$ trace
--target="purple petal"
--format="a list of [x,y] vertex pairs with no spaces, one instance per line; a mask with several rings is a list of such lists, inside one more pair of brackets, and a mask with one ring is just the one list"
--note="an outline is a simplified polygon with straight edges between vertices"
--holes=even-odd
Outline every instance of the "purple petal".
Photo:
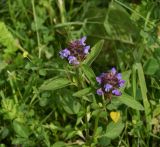
[[107,74],[105,73],[103,73],[99,76],[102,78]]
[[112,74],[114,74],[115,76],[116,72],[117,72],[115,67],[114,66],[111,70]]
[[119,81],[118,85],[119,83],[119,87],[123,87],[125,83],[125,80],[119,80],[118,83]]
[[99,95],[103,95],[104,93],[101,88],[97,90],[97,94]]
[[110,91],[113,86],[110,84],[106,84],[105,86],[104,84],[105,91],[108,92]]
[[67,48],[59,52],[60,56],[62,59],[68,57],[70,54],[70,52]]
[[102,81],[101,77],[96,77],[96,80],[100,85]]
[[89,53],[90,46],[85,46],[84,49],[84,53],[87,54]]
[[72,56],[69,56],[68,59],[70,64],[75,64],[75,65],[79,64],[79,62],[76,57]]
[[112,94],[117,95],[115,96],[120,96],[122,94],[119,90],[115,89],[116,90],[112,90]]
[[120,74],[119,72],[116,76],[118,80],[121,80],[122,78],[121,72]]
[[85,45],[86,37],[85,35],[84,37],[83,37],[79,40],[81,45],[84,45],[85,47],[86,43]]

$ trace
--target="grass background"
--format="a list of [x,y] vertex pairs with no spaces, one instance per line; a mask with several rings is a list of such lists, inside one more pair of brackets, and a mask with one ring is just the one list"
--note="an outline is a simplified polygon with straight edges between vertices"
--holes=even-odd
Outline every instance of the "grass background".
[[[65,146],[81,146],[85,147],[92,146],[117,146],[121,147],[138,146],[143,147],[158,146],[160,138],[160,78],[160,28],[159,24],[160,14],[159,8],[160,4],[159,0],[97,0],[19,0],[1,0],[0,3],[0,146],[44,146],[62,147]],[[123,77],[126,81],[125,88],[122,89],[123,95],[119,98],[114,98],[110,101],[96,95],[96,89],[98,85],[95,80],[95,76],[98,76],[101,72],[105,72],[114,66],[123,73]],[[73,67],[59,57],[59,51],[67,46],[69,41],[81,38],[83,36],[87,36],[87,44],[91,45],[91,49],[92,55],[89,55],[83,65],[78,68]],[[120,112],[121,116],[118,122],[114,123],[109,115],[111,111]]]

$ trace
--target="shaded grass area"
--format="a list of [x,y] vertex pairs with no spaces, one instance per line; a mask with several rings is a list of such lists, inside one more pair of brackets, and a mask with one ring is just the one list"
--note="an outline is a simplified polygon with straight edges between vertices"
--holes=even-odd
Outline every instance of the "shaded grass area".
[[[70,146],[81,146],[85,147],[92,146],[97,146],[101,147],[110,146],[138,146],[143,147],[158,146],[160,138],[160,75],[160,31],[159,20],[160,18],[159,1],[114,0],[110,1],[102,0],[98,1],[90,0],[21,0],[2,0],[0,3],[0,146],[49,146],[57,147]],[[112,67],[116,67],[117,71],[122,72],[122,77],[126,81],[125,86],[121,88],[122,96],[118,97],[114,96],[110,99],[96,94],[96,91],[99,86],[96,80],[96,76],[111,69]],[[85,60],[77,67],[70,65],[67,61],[60,58],[59,51],[67,47],[69,42],[78,39],[87,35],[87,44],[91,46],[91,49]]]

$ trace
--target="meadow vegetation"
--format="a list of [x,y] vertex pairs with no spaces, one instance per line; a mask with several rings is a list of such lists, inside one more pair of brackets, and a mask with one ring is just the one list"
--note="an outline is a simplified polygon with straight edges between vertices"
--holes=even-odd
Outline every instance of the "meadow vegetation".
[[160,0],[50,0],[0,0],[0,147],[22,146],[25,147],[158,147],[160,140],[160,22]]

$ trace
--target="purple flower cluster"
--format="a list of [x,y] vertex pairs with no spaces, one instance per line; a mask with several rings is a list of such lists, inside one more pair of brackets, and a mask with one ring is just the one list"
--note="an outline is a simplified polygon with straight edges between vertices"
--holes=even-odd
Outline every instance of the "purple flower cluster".
[[90,47],[91,46],[87,46],[85,42],[86,41],[86,37],[84,37],[82,38],[69,43],[68,47],[63,50],[60,51],[59,54],[60,52],[60,56],[63,60],[64,58],[69,60],[68,61],[68,62],[73,65],[77,65],[81,62],[79,61],[83,61],[88,53],[89,53]]
[[100,76],[96,77],[96,81],[100,84],[98,85],[101,85],[101,89],[100,87],[97,91],[98,96],[99,95],[105,95],[110,98],[111,98],[112,95],[120,96],[121,94],[121,93],[118,89],[118,88],[123,87],[125,82],[122,78],[122,77],[121,73],[118,73],[114,67],[110,70],[110,71],[106,73],[102,73]]

